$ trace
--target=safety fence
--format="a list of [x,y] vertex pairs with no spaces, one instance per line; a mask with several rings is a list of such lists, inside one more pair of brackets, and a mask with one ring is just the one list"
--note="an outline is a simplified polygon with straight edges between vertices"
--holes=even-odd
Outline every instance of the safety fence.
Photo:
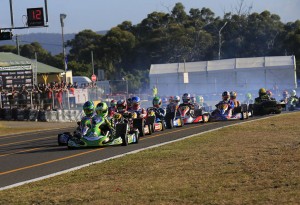
[[125,99],[136,95],[140,97],[144,107],[150,106],[149,102],[152,102],[149,95],[145,94],[131,94],[127,95],[122,93],[120,94],[116,93],[112,94],[104,94],[99,88],[87,88],[85,89],[65,90],[59,94],[54,92],[46,95],[42,93],[38,96],[34,91],[29,91],[26,95],[15,92],[0,92],[0,120],[19,120],[57,122],[57,121],[66,122],[70,122],[80,120],[83,115],[82,111],[82,107],[85,102],[89,100],[93,101],[96,104],[101,101],[105,101],[109,104],[112,99],[116,100]]
[[31,109],[15,108],[9,109],[11,108],[0,108],[0,120],[4,120],[8,121],[12,120],[17,121],[32,121],[53,122],[75,122],[80,121],[84,113],[80,110],[46,110],[48,111]]

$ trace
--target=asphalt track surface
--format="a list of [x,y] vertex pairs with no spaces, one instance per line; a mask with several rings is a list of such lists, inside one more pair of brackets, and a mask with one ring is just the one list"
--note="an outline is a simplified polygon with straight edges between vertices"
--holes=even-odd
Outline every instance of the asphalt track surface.
[[202,123],[185,125],[184,127],[170,129],[160,132],[156,132],[151,135],[146,135],[145,137],[141,137],[139,143],[126,146],[114,146],[108,147],[70,150],[65,146],[58,146],[57,141],[57,134],[68,131],[73,131],[75,127],[70,127],[66,129],[57,130],[51,130],[4,136],[0,136],[0,189],[7,186],[41,177],[58,172],[86,164],[112,157],[139,149],[145,148],[170,141],[175,140],[192,135],[229,125],[257,119],[262,117],[254,117],[246,120],[240,120],[217,122]]

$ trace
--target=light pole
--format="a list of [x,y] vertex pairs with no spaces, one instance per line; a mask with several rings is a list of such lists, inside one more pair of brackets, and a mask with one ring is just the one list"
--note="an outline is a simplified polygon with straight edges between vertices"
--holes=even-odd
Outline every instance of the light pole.
[[124,78],[123,76],[122,80],[125,81],[126,81],[126,100],[129,96],[128,89],[128,81],[125,76]]
[[221,32],[223,29],[227,24],[227,22],[225,22],[223,26],[220,28],[219,33],[219,50],[218,55],[219,61],[221,58],[221,43],[222,45],[221,38]]
[[65,19],[67,15],[65,14],[60,14],[60,18],[62,33],[62,42],[63,56],[63,60],[64,64],[65,76],[66,74],[67,69],[66,58],[65,48],[64,37],[64,19]]

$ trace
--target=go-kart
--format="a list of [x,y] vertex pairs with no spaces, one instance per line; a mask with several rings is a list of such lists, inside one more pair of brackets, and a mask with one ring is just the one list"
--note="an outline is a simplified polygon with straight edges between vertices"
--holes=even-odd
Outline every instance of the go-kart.
[[[161,131],[165,130],[166,126],[166,123],[164,117],[166,116],[161,116],[158,114],[156,113],[158,112],[157,108],[153,107],[149,107],[148,109],[147,107],[147,121],[149,118],[149,121],[153,122],[153,128],[154,132],[157,131]],[[154,116],[154,121],[153,119]]]
[[137,129],[139,132],[139,136],[141,137],[146,135],[150,135],[154,132],[154,128],[153,125],[155,120],[155,116],[147,116],[149,117],[143,116],[138,112],[133,112],[132,115],[132,129]]
[[227,103],[220,103],[216,105],[217,108],[212,112],[211,112],[210,116],[209,121],[213,122],[214,121],[219,121],[236,120],[243,120],[248,118],[249,116],[249,112],[246,104],[243,104],[233,109],[229,109],[229,104]]
[[249,106],[253,111],[253,115],[258,115],[275,114],[279,114],[283,111],[281,110],[286,107],[286,104],[283,102],[278,102],[275,100],[267,100],[269,101],[264,101],[260,103],[254,104],[250,104]]
[[187,105],[181,105],[178,110],[179,110],[180,115],[183,120],[183,123],[186,124],[196,123],[203,122],[203,123],[208,122],[209,118],[209,113],[201,109],[197,109],[193,110]]
[[180,127],[184,126],[184,124],[183,120],[180,115],[178,108],[180,106],[174,103],[171,103],[167,106],[166,111],[165,120],[166,124],[166,128],[171,129],[174,127]]
[[299,99],[294,97],[290,97],[289,99],[288,97],[288,100],[286,104],[286,110],[290,111],[299,110],[300,105],[299,104]]
[[100,147],[117,145],[121,145],[126,146],[129,144],[138,143],[139,139],[139,135],[138,131],[130,132],[129,124],[121,120],[120,120],[122,116],[120,114],[114,116],[114,120],[112,120],[113,124],[113,129],[104,131],[99,128],[104,124],[104,119],[100,117],[93,117],[90,125],[85,126],[83,125],[80,127],[84,128],[79,132],[75,131],[74,135],[69,135],[67,139],[67,144],[68,148],[72,148],[95,147]]

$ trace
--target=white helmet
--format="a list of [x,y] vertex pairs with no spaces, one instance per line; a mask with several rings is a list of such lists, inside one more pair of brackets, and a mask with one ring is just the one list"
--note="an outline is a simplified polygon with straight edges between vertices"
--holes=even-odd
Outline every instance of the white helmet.
[[292,97],[296,96],[296,91],[294,90],[291,91],[291,96],[294,96]]
[[181,102],[180,101],[180,97],[178,96],[174,96],[174,97],[173,101],[177,103]]

